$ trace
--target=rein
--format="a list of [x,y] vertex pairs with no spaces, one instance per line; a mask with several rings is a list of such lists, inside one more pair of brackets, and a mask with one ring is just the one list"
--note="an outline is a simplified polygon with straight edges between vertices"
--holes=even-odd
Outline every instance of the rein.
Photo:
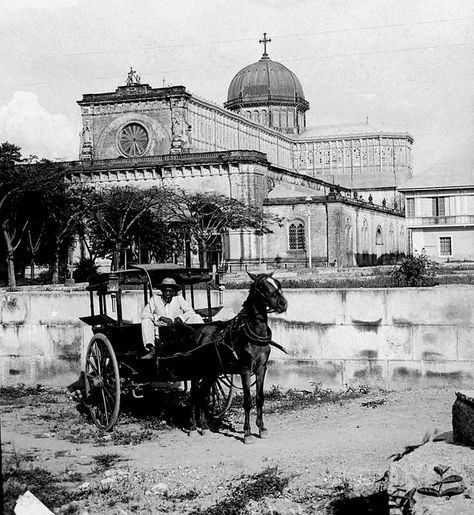
[[267,335],[265,336],[258,335],[253,329],[248,318],[248,315],[243,315],[245,316],[240,315],[242,323],[241,327],[242,327],[244,333],[249,342],[259,346],[264,346],[270,344],[272,337],[271,329],[267,326]]

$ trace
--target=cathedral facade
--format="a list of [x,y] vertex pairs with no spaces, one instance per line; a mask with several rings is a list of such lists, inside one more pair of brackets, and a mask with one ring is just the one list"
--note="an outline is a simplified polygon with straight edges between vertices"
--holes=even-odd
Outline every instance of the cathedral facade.
[[271,60],[266,51],[268,40],[264,34],[264,52],[261,59],[239,71],[229,85],[227,102],[221,106],[192,95],[182,86],[155,88],[143,83],[133,70],[129,72],[126,83],[112,92],[84,95],[79,102],[83,124],[79,160],[69,163],[71,180],[91,180],[104,186],[115,184],[164,185],[179,188],[220,193],[278,215],[281,221],[273,227],[271,234],[259,235],[243,230],[222,235],[221,246],[210,262],[225,267],[261,266],[265,264],[284,266],[316,266],[334,264],[352,266],[375,263],[386,255],[404,253],[406,249],[405,219],[403,213],[403,199],[397,191],[397,185],[412,176],[411,151],[413,140],[409,134],[376,131],[367,124],[306,127],[306,114],[309,107],[300,82],[294,73],[280,63]]

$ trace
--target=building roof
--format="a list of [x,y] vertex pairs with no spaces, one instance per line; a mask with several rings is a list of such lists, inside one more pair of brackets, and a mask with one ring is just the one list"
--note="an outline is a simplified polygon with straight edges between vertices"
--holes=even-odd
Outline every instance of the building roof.
[[400,137],[410,137],[408,133],[386,128],[377,128],[371,125],[367,122],[356,122],[352,123],[348,123],[330,124],[318,126],[307,127],[304,132],[296,136],[296,139],[301,140],[319,138],[323,138],[367,136],[371,136],[375,137],[386,134],[392,135],[400,135]]
[[256,105],[254,104],[277,105],[283,103],[287,103],[300,104],[305,110],[309,108],[309,104],[305,100],[303,89],[299,80],[295,74],[285,66],[277,61],[272,61],[265,53],[260,60],[241,69],[234,77],[229,86],[226,107],[230,108],[237,103],[240,105],[245,104]]
[[426,189],[444,189],[464,187],[474,187],[474,160],[461,161],[445,161],[429,168],[399,186],[398,189],[404,191]]

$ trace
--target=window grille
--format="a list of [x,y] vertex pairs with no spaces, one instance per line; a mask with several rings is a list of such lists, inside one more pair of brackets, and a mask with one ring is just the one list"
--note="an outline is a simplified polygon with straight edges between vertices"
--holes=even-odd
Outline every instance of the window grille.
[[446,212],[445,207],[445,197],[433,197],[431,198],[432,202],[432,216],[445,216]]
[[451,237],[440,237],[440,256],[451,256],[452,252]]
[[415,199],[413,198],[407,198],[406,201],[406,216],[409,217],[414,217],[415,215]]
[[292,222],[289,227],[289,250],[305,250],[305,228],[303,222]]

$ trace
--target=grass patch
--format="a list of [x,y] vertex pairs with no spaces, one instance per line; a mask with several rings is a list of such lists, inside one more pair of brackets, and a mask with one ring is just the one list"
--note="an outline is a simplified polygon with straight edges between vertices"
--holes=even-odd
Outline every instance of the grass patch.
[[94,456],[93,457],[96,463],[95,472],[100,473],[105,471],[113,467],[124,459],[119,453],[101,453]]
[[239,484],[233,488],[228,498],[204,510],[193,511],[191,515],[220,515],[224,514],[235,515],[246,515],[250,512],[245,508],[250,501],[258,501],[265,497],[279,497],[288,484],[291,478],[279,476],[278,467],[268,467],[261,472],[250,476],[244,476]]
[[[366,385],[354,386],[347,386],[344,390],[337,392],[322,387],[321,383],[311,383],[313,387],[312,391],[307,390],[289,389],[285,391],[278,385],[272,385],[269,391],[266,392],[265,396],[264,413],[267,414],[289,412],[329,402],[334,403],[358,398],[369,393],[369,389]],[[243,399],[243,394],[237,394],[232,401],[232,410],[241,410]],[[256,401],[253,397],[253,405]]]
[[67,489],[64,484],[64,478],[39,467],[35,467],[31,466],[29,457],[14,451],[10,455],[4,456],[2,473],[3,479],[4,507],[4,513],[13,513],[16,502],[19,496],[23,494],[28,490],[32,492],[42,503],[52,511],[56,508],[60,507],[68,503],[82,499],[85,494]]

